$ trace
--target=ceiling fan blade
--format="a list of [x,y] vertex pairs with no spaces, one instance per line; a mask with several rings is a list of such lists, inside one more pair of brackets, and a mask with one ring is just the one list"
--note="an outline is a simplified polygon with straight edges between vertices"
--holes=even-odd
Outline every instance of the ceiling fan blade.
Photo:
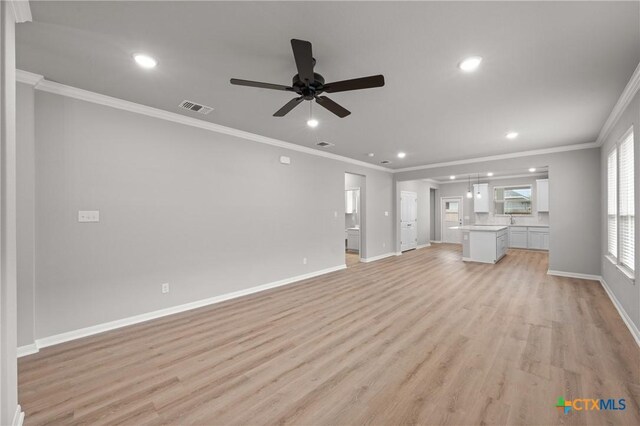
[[297,106],[299,103],[303,101],[304,97],[300,96],[302,97],[295,98],[290,101],[275,113],[272,115],[278,117],[282,117],[284,116]]
[[281,85],[261,82],[252,81],[232,78],[230,81],[231,84],[236,85],[253,87],[269,89],[287,91],[294,91],[293,87]]
[[325,84],[323,90],[328,93],[332,93],[339,92],[372,88],[385,86],[384,75],[377,75],[335,82]]
[[329,98],[325,96],[319,96],[315,98],[318,104],[322,106],[339,117],[343,118],[350,115],[350,111],[349,111]]
[[314,75],[313,71],[314,65],[314,61],[312,55],[312,45],[310,42],[296,39],[292,39],[291,43],[298,73],[300,79],[308,84],[314,82]]

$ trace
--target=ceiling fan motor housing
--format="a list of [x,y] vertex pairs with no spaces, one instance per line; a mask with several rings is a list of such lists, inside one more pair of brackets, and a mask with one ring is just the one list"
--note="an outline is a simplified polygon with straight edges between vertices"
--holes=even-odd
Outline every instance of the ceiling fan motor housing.
[[325,80],[320,74],[314,73],[314,81],[309,83],[308,86],[305,81],[301,80],[298,74],[295,75],[292,80],[292,86],[296,92],[303,96],[305,100],[310,100],[314,99],[314,97],[323,92],[323,88]]

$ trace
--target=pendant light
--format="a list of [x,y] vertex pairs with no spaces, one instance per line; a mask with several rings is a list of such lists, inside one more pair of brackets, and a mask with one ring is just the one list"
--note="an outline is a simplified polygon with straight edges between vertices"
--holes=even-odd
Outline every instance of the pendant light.
[[313,118],[312,109],[312,102],[309,102],[310,107],[309,116],[309,120],[307,121],[307,125],[312,128],[313,128],[317,127],[319,123],[317,119]]
[[473,198],[473,194],[471,190],[470,181],[470,175],[468,175],[468,190],[466,194],[466,197],[469,199]]
[[481,199],[482,197],[481,193],[480,192],[480,188],[479,183],[480,185],[479,178],[479,173],[478,173],[477,177],[478,181],[477,179],[478,186],[476,196],[477,199]]

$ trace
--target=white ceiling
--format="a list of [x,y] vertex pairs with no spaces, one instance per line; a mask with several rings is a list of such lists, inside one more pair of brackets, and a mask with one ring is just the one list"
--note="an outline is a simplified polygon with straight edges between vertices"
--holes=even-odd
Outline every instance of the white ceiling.
[[[476,173],[456,175],[454,179],[451,179],[451,175],[433,177],[425,180],[441,184],[456,183],[466,183],[470,181],[472,184],[478,181],[484,182],[512,178],[517,178],[532,177],[539,179],[548,176],[548,166],[536,166],[534,172],[530,172],[528,168],[524,169],[496,170],[480,170]],[[487,176],[488,171],[492,173],[492,176]]]
[[[639,2],[306,2],[31,2],[34,22],[17,26],[17,67],[43,75],[50,80],[314,148],[317,138],[335,143],[330,152],[377,164],[385,158],[394,161],[389,167],[398,168],[594,141],[640,59]],[[308,103],[301,105],[282,119],[271,115],[293,97],[288,93],[229,85],[230,77],[286,84],[296,72],[289,41],[292,37],[312,41],[317,71],[330,81],[383,73],[387,82],[384,88],[332,94],[331,98],[353,112],[343,120],[314,105],[320,126],[314,130],[307,128]],[[139,69],[130,58],[134,52],[147,52],[158,58],[159,66],[150,72]],[[455,65],[468,55],[480,55],[485,59],[477,73],[463,74]],[[207,117],[176,108],[184,98],[215,107]],[[503,137],[510,130],[519,131],[520,137],[510,142]],[[399,150],[408,153],[403,161],[394,157]]]

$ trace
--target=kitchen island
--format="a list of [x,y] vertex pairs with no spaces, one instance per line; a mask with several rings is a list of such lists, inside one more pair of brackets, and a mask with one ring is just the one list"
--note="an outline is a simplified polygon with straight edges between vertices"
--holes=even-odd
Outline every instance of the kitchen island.
[[502,225],[490,226],[472,225],[458,227],[462,232],[463,254],[462,260],[485,263],[495,263],[505,256],[508,245],[508,226]]

